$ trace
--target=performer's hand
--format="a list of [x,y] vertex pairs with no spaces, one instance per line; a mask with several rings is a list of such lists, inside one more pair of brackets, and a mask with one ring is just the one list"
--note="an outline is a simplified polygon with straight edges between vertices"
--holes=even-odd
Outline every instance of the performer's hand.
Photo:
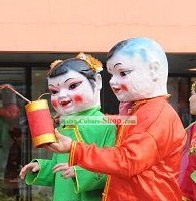
[[43,149],[44,147],[47,151],[51,152],[60,153],[66,153],[70,151],[72,140],[71,138],[61,135],[57,130],[58,129],[55,129],[55,133],[57,140],[57,142],[55,143],[50,143],[43,145]]
[[36,172],[40,170],[40,166],[39,166],[38,162],[32,162],[24,166],[21,170],[19,175],[22,180],[24,179],[28,171],[29,172]]
[[73,178],[75,177],[75,173],[74,166],[70,166],[69,168],[68,163],[61,163],[57,164],[55,167],[54,165],[53,172],[55,173],[61,171],[61,176],[66,179],[67,178]]

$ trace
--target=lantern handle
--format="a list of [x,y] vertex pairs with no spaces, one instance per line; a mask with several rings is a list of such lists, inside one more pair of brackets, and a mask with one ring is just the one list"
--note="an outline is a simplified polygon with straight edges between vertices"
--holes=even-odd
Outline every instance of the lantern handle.
[[42,96],[46,95],[50,95],[50,93],[44,93],[40,95],[38,99],[39,100],[40,100]]

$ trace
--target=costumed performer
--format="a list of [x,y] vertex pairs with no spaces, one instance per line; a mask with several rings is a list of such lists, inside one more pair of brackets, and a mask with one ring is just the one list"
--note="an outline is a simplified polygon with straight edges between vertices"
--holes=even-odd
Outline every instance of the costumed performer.
[[[100,109],[100,90],[102,86],[102,80],[99,72],[102,70],[102,63],[90,55],[81,53],[75,58],[73,58],[62,61],[57,61],[52,64],[51,69],[48,74],[48,87],[51,94],[51,102],[54,108],[61,117],[61,122],[57,130],[63,135],[69,136],[71,138],[75,141],[82,142],[89,144],[95,143],[98,147],[113,146],[115,142],[116,127],[113,123],[108,124],[104,124],[101,122],[104,116]],[[106,176],[103,174],[91,172],[78,166],[68,166],[69,154],[53,154],[52,160],[35,159],[30,163],[23,167],[20,173],[20,177],[25,180],[27,184],[32,185],[53,186],[53,201],[97,201],[101,200],[103,190],[106,180]]]
[[78,165],[92,171],[106,173],[108,177],[103,195],[103,200],[112,201],[127,201],[168,200],[177,201],[181,200],[181,192],[177,181],[179,174],[180,162],[183,149],[186,139],[186,134],[179,116],[168,102],[167,84],[168,70],[168,63],[165,53],[158,43],[150,39],[143,37],[138,37],[118,42],[110,51],[108,55],[107,65],[107,69],[111,76],[110,85],[118,99],[127,106],[125,107],[121,104],[121,108],[126,108],[128,116],[134,115],[137,119],[137,125],[121,125],[118,130],[116,146],[111,148],[103,148],[101,149],[94,145],[87,145],[81,142],[74,141],[71,139],[63,136],[56,131],[58,142],[49,144],[43,147],[49,151],[62,153],[70,151],[69,165]]

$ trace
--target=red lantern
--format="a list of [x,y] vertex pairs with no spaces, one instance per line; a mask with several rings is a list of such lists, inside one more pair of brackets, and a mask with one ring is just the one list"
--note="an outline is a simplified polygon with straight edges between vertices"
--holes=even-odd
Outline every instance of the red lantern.
[[38,100],[30,102],[25,106],[27,117],[29,124],[32,140],[34,146],[38,148],[42,146],[44,144],[49,143],[56,142],[56,138],[54,132],[54,128],[52,119],[50,113],[47,100],[45,99],[40,99],[42,100]]

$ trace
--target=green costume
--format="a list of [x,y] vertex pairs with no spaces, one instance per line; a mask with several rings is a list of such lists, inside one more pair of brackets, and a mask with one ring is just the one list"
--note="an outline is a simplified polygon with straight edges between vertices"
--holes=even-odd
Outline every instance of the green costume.
[[[56,164],[61,163],[68,163],[69,158],[69,154],[53,154],[52,160],[34,159],[40,164],[41,170],[37,173],[27,173],[26,178],[26,183],[31,185],[53,186],[53,201],[97,201],[101,200],[103,189],[105,185],[106,177],[105,175],[88,171],[78,166],[74,166],[75,172],[75,178],[70,178],[64,179],[58,171],[55,175],[52,169]],[[64,119],[58,128],[58,130],[60,133],[78,141],[83,141],[88,144],[96,143],[99,147],[112,146],[114,145],[115,141],[116,126],[112,124],[106,124],[105,120],[103,124],[99,123],[103,120],[104,115],[99,111],[100,107],[94,107],[94,108],[78,113],[69,116]],[[76,123],[68,125],[67,123],[75,121],[81,120],[81,124]],[[92,120],[88,126],[85,122],[89,123],[90,118]]]

